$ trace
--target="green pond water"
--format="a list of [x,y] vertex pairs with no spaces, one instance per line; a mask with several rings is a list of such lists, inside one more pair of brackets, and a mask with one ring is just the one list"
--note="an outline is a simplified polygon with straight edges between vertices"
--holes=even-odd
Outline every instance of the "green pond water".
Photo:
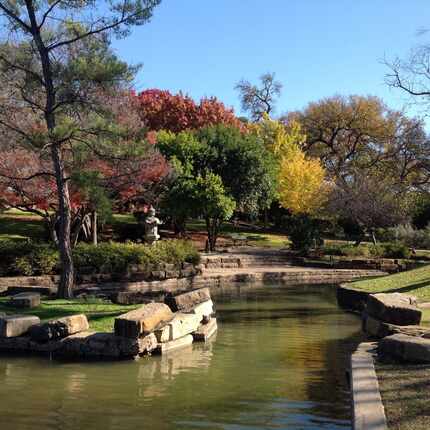
[[360,340],[360,322],[356,316],[344,312],[336,306],[333,287],[267,285],[261,288],[247,286],[224,289],[214,295],[218,314],[218,334],[205,344],[197,344],[161,357],[148,357],[135,362],[85,363],[62,363],[41,358],[0,356],[0,430],[64,430],[99,429],[103,430],[222,429],[230,430],[253,429],[350,429],[350,404],[345,373],[348,354]]

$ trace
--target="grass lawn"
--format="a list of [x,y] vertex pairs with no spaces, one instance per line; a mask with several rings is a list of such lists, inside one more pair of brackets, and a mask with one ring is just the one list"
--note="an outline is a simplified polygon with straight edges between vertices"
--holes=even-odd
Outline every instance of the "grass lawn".
[[[347,284],[353,288],[372,293],[389,293],[396,292],[410,294],[416,296],[419,302],[430,302],[430,265],[426,265],[426,266],[411,270],[391,275],[375,278],[356,281]],[[423,309],[422,323],[425,325],[430,325],[430,309]]]
[[430,419],[430,404],[428,394],[430,390],[430,365],[394,364],[383,364],[376,362],[376,369],[382,398],[386,413],[388,428],[391,430],[428,430]]
[[15,210],[11,210],[1,213],[0,214],[0,240],[12,239],[17,240],[31,238],[37,240],[43,240],[45,234],[42,220],[39,216],[28,214]]
[[356,281],[349,284],[352,288],[370,292],[384,292],[389,293],[394,292],[407,293],[416,296],[421,302],[430,301],[430,265],[426,265],[426,266],[411,270],[382,277]]
[[76,314],[84,313],[87,317],[90,325],[90,329],[97,331],[109,332],[113,331],[114,319],[119,315],[139,307],[141,305],[118,305],[110,302],[97,299],[79,300],[43,300],[40,306],[34,309],[24,309],[12,307],[7,304],[9,298],[0,298],[0,312],[4,312],[8,314],[29,314],[38,316],[42,320],[48,320]]
[[[221,236],[238,235],[248,239],[248,245],[254,246],[267,247],[282,248],[289,245],[288,236],[274,232],[269,233],[258,228],[251,224],[247,225],[242,223],[235,225],[231,222],[224,222],[221,226],[219,234]],[[206,232],[205,220],[190,220],[187,224],[187,231],[192,232]]]

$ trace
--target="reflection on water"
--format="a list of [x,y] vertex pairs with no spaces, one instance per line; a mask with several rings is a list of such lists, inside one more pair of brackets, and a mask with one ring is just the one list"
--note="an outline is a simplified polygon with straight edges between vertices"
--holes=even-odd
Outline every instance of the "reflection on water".
[[312,286],[288,287],[273,285],[262,288],[250,287],[232,288],[218,291],[214,297],[218,312],[219,331],[207,344],[197,344],[161,357],[148,357],[135,362],[94,363],[58,363],[39,358],[0,357],[0,430],[10,430],[129,429],[141,428],[154,430],[171,429],[342,429],[349,428],[349,401],[346,390],[345,365],[347,354],[359,340],[359,322],[357,318],[338,309],[331,289]]

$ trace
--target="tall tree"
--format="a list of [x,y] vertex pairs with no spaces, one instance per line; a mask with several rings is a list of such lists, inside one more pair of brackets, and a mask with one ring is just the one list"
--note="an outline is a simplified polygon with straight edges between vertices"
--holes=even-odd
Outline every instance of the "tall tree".
[[426,115],[430,106],[430,45],[426,44],[412,49],[407,59],[396,58],[391,61],[384,62],[390,70],[386,75],[386,81],[389,86],[402,90],[410,97],[412,102],[417,105],[421,105],[425,110]]
[[[71,249],[70,231],[71,227],[71,206],[69,184],[70,176],[66,166],[66,158],[72,150],[72,145],[77,139],[84,140],[86,135],[81,119],[82,111],[95,110],[101,107],[99,95],[108,88],[121,82],[129,82],[133,74],[127,65],[119,61],[109,49],[109,36],[124,37],[129,33],[132,26],[145,24],[151,17],[154,9],[161,0],[113,0],[109,1],[41,0],[9,1],[0,1],[0,10],[2,22],[2,36],[5,41],[0,50],[0,70],[2,82],[9,84],[3,91],[0,113],[0,125],[15,133],[16,139],[44,154],[49,151],[57,190],[59,219],[59,249],[62,268],[58,296],[67,298],[73,295],[74,273]],[[16,114],[35,114],[43,126],[44,139],[37,141],[27,130],[26,125],[16,121]]]
[[259,77],[260,84],[258,85],[253,84],[248,81],[243,79],[236,84],[235,88],[238,92],[241,103],[242,110],[250,115],[251,119],[256,122],[262,119],[264,114],[271,115],[275,109],[277,100],[281,94],[282,88],[282,83],[275,80],[275,73],[265,73]]
[[173,94],[166,90],[154,89],[150,89],[140,92],[136,97],[138,112],[145,126],[152,131],[167,130],[177,133],[185,130],[196,129],[207,126],[219,124],[231,125],[242,129],[244,125],[234,114],[233,109],[227,107],[221,102],[214,97],[208,98],[203,98],[197,103],[190,97],[181,93]]
[[[275,170],[273,157],[265,147],[261,139],[254,133],[241,133],[236,127],[217,125],[193,131],[186,131],[176,134],[169,132],[159,132],[157,137],[159,150],[175,167],[176,177],[167,196],[169,211],[182,220],[191,215],[201,215],[208,219],[207,225],[210,250],[214,250],[219,224],[232,214],[233,209],[243,212],[257,214],[261,208],[269,206],[274,196],[274,182]],[[202,198],[205,189],[212,195]],[[201,196],[196,198],[191,196]]]

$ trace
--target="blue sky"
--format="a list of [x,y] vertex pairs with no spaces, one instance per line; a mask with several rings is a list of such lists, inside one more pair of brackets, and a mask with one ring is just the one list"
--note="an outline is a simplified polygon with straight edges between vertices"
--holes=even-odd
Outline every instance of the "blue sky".
[[150,23],[135,29],[130,37],[113,43],[120,57],[132,63],[143,63],[143,67],[136,80],[136,89],[155,88],[168,89],[174,92],[181,90],[195,98],[214,95],[240,113],[240,107],[234,85],[241,77],[255,82],[259,75],[270,70],[285,84],[276,114],[302,108],[308,103],[335,94],[368,94],[381,96],[390,107],[402,108],[406,97],[398,90],[389,89],[383,81],[388,68],[380,63],[384,58],[405,57],[414,45],[430,42],[430,33],[419,37],[418,30],[430,27],[430,2],[426,0],[196,0],[163,0]]

